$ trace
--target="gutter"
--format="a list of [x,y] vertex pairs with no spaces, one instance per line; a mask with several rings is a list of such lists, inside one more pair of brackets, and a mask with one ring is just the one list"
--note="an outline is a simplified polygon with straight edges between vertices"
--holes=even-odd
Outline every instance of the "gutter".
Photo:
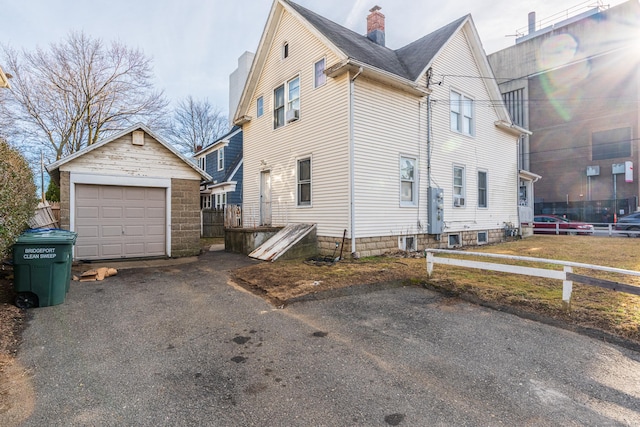
[[351,251],[352,255],[356,253],[355,219],[355,174],[354,167],[355,161],[354,157],[355,153],[354,128],[354,111],[355,89],[355,81],[363,71],[363,67],[360,67],[357,73],[350,79],[349,86],[349,149],[350,191],[349,197],[350,199],[350,209]]

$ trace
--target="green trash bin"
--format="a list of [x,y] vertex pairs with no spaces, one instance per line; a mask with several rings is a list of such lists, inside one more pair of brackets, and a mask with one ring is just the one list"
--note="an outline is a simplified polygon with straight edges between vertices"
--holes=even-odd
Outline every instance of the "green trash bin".
[[72,261],[72,250],[77,237],[77,233],[65,230],[53,229],[36,229],[27,231],[20,235],[13,247],[14,283],[14,289],[17,294],[15,303],[19,308],[43,307],[55,305],[63,303],[70,286]]

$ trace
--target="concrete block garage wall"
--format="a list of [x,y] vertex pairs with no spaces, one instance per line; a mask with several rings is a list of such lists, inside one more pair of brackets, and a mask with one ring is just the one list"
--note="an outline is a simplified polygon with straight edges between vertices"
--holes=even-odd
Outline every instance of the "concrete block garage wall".
[[172,179],[171,198],[171,252],[172,257],[190,256],[199,254],[200,250],[200,204],[199,181],[194,180],[176,179]]

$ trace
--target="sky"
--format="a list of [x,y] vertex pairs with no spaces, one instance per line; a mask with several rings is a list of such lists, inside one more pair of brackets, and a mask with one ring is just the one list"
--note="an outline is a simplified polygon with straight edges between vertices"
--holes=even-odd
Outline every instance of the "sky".
[[[30,0],[16,1],[2,0],[0,7],[0,43],[32,52],[36,47],[46,48],[52,43],[63,42],[71,32],[83,31],[87,35],[107,42],[118,41],[129,47],[142,50],[146,56],[152,58],[156,89],[161,89],[173,105],[188,96],[207,101],[227,115],[229,75],[236,69],[238,57],[246,51],[256,52],[273,0],[114,0],[107,2],[93,2],[85,0]],[[516,32],[526,33],[529,12],[535,11],[538,21],[551,17],[560,18],[583,12],[597,4],[598,0],[583,1],[577,0],[453,0],[445,1],[403,0],[296,0],[295,2],[362,35],[366,32],[366,17],[372,7],[378,4],[386,18],[386,45],[395,50],[467,14],[471,14],[487,54],[514,45]],[[604,3],[614,7],[624,0],[612,0]]]

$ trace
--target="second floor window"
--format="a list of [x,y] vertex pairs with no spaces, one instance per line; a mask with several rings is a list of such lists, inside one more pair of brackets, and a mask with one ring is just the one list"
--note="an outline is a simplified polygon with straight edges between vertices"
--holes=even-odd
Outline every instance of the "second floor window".
[[473,136],[475,134],[474,111],[474,101],[470,98],[460,93],[451,90],[450,99],[450,130]]
[[274,129],[283,126],[285,122],[285,99],[284,84],[275,89],[274,94]]
[[287,83],[288,89],[288,110],[299,110],[300,106],[300,80],[298,76]]
[[219,171],[224,169],[224,148],[225,147],[221,148],[217,151],[217,168]]

